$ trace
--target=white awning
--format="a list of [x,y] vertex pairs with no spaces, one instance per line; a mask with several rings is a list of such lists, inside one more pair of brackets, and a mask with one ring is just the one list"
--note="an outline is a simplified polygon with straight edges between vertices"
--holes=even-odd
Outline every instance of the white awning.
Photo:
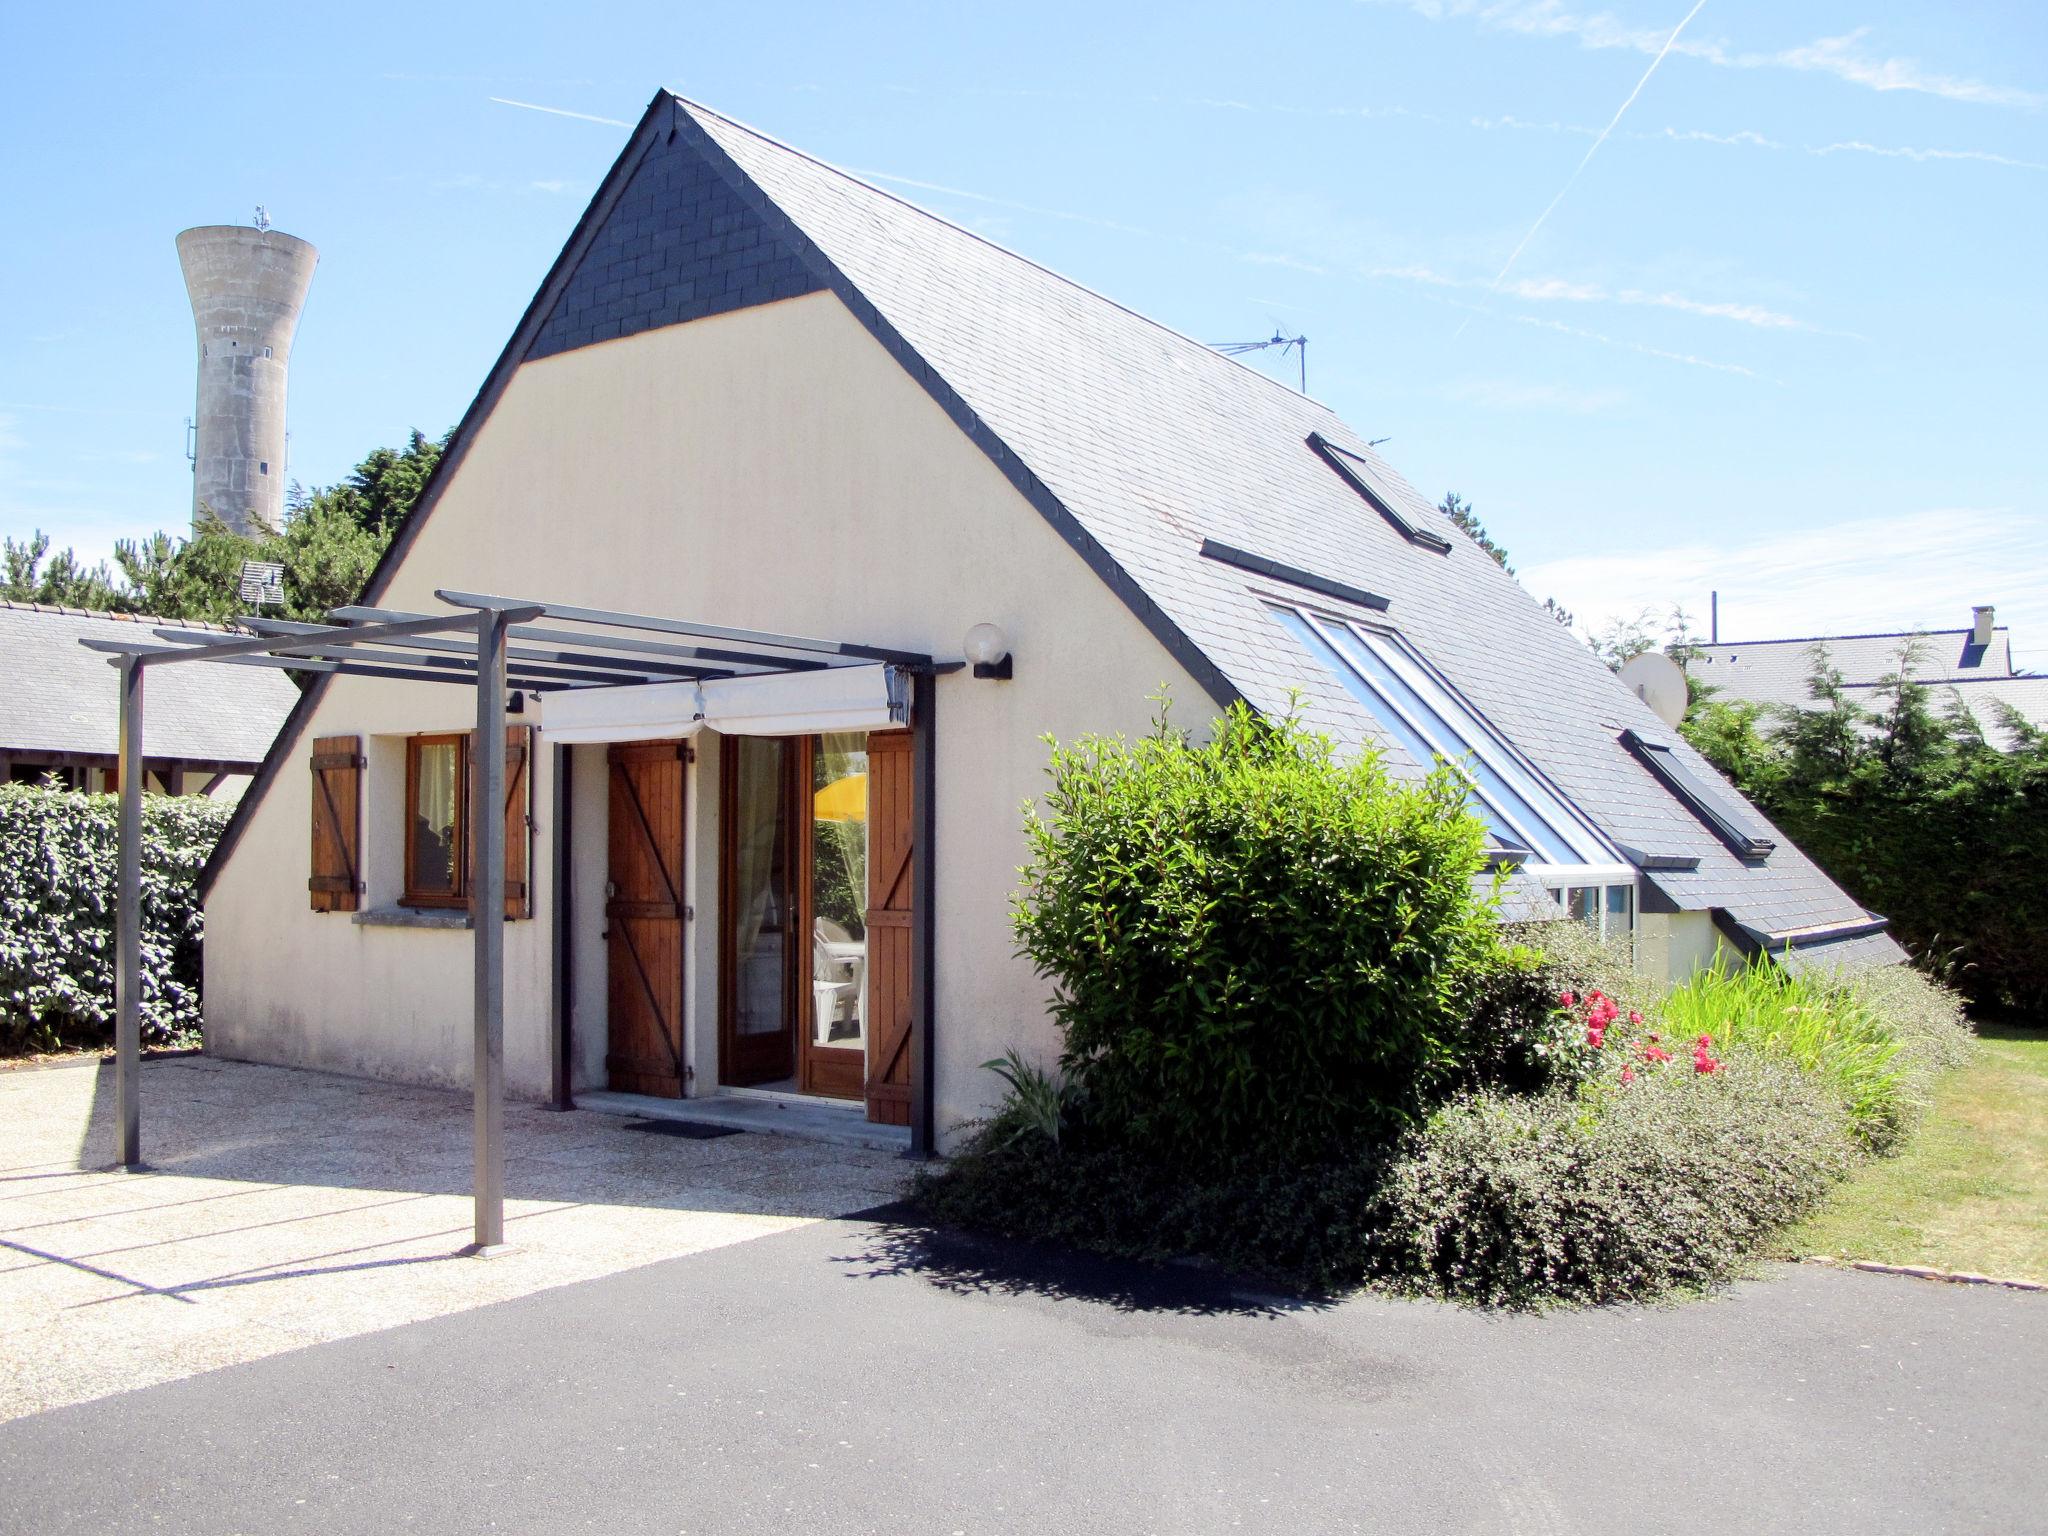
[[669,739],[691,736],[703,728],[736,735],[786,735],[891,729],[908,724],[909,677],[896,665],[876,664],[684,682],[572,689],[541,694],[539,728],[545,737],[564,744]]

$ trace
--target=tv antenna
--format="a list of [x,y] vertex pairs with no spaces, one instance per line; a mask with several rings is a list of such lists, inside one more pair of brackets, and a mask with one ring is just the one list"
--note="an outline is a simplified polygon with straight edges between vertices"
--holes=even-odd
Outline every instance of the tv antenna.
[[1297,351],[1300,371],[1300,392],[1306,395],[1306,347],[1309,341],[1304,334],[1288,338],[1277,328],[1270,339],[1253,341],[1209,344],[1212,349],[1231,356],[1240,356],[1248,353],[1278,348],[1283,359],[1290,350]]
[[267,231],[272,227],[270,218],[264,205],[257,205],[252,223],[258,231]]

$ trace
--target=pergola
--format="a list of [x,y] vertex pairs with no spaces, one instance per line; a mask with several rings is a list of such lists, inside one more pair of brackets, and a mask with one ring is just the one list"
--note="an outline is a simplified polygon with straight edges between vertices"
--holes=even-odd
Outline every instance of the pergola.
[[[120,788],[116,969],[116,1151],[121,1167],[141,1167],[140,1101],[142,739],[145,673],[154,667],[199,662],[448,684],[475,689],[474,793],[482,805],[504,800],[508,693],[685,683],[885,664],[910,675],[917,829],[912,898],[911,1138],[913,1155],[929,1154],[932,1135],[933,727],[935,674],[958,667],[915,652],[546,602],[437,589],[435,596],[454,611],[432,614],[355,606],[333,610],[326,625],[250,616],[237,621],[246,638],[164,627],[152,632],[162,642],[86,639],[79,643],[108,654],[118,671]],[[476,821],[471,921],[474,938],[474,1252],[488,1253],[504,1246],[503,1055],[505,830],[502,816],[480,816]],[[558,1097],[566,1103],[566,1084],[558,1067]],[[557,950],[567,941],[558,913]]]

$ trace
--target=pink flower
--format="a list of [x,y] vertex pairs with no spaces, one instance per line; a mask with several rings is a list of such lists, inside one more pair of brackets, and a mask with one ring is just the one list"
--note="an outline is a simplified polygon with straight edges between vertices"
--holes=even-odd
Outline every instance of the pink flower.
[[1646,1063],[1653,1065],[1672,1060],[1672,1054],[1658,1046],[1652,1044],[1645,1047],[1642,1054]]
[[1620,1080],[1623,1085],[1633,1084],[1636,1075],[1631,1067],[1624,1065],[1620,1075]]
[[1696,1044],[1699,1049],[1705,1050],[1711,1047],[1711,1035],[1702,1033],[1698,1038]]
[[1596,1025],[1587,1029],[1587,1042],[1590,1047],[1596,1050],[1602,1048],[1604,1041],[1604,1029]]
[[1573,991],[1567,990],[1559,995],[1559,1007],[1570,1008],[1574,1006],[1577,1000],[1576,995]]
[[1628,1015],[1628,1020],[1631,1025],[1640,1026],[1643,1022],[1643,1017],[1640,1012],[1631,1010]]

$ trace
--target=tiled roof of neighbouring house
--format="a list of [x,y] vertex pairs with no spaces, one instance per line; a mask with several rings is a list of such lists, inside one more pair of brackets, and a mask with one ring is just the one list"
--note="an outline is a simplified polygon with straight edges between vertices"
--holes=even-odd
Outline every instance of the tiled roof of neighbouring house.
[[2034,726],[2048,726],[2048,678],[2014,670],[2008,629],[1995,627],[1987,644],[1977,646],[1969,629],[1702,644],[1687,670],[1724,700],[1751,702],[1778,709],[1812,707],[1809,683],[1821,647],[1852,698],[1869,708],[1880,708],[1884,680],[1901,672],[1930,687],[1937,711],[1954,699],[1970,711],[1989,741],[2003,748],[2011,737],[2001,706],[2012,709]]
[[[0,754],[114,754],[119,741],[116,673],[107,656],[81,646],[81,638],[146,640],[150,629],[165,626],[226,633],[226,626],[17,602],[0,602]],[[299,693],[281,670],[237,666],[183,665],[148,669],[144,701],[144,756],[252,764],[261,760]]]

